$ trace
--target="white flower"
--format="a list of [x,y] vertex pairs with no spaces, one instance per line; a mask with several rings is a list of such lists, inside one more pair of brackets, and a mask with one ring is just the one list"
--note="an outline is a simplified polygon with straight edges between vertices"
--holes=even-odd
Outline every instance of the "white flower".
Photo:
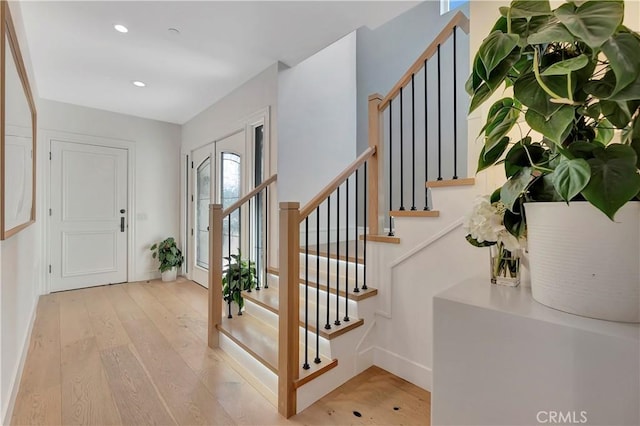
[[464,228],[474,239],[480,243],[485,242],[497,242],[501,231],[507,231],[502,223],[502,216],[499,212],[496,206],[492,205],[488,196],[477,198],[473,209],[465,219]]
[[523,247],[526,242],[524,238],[519,239],[511,234],[506,228],[503,223],[506,206],[501,202],[491,203],[489,195],[476,198],[472,211],[467,215],[463,226],[469,235],[479,243],[487,242],[492,243],[498,242],[502,244],[505,250],[514,251]]

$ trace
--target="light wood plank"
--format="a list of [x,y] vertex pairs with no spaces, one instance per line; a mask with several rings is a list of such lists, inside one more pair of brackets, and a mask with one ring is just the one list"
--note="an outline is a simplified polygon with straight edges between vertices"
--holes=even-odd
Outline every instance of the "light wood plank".
[[83,291],[84,301],[90,320],[90,324],[97,341],[100,350],[126,345],[131,343],[115,312],[110,304],[104,302],[103,298],[106,297],[104,293],[106,291],[104,287],[97,287]]
[[84,303],[84,295],[87,289],[70,291],[53,294],[59,302],[60,308],[60,332],[61,346],[63,347],[81,340],[85,340],[91,338],[94,334],[90,322],[89,316]]
[[60,355],[60,337],[59,304],[56,298],[51,296],[40,296],[27,356],[12,416],[11,425],[57,425],[62,424],[61,410]]
[[223,245],[222,241],[223,231],[223,216],[221,204],[213,204],[210,206],[209,219],[210,234],[209,245],[209,267],[208,284],[209,288],[208,293],[208,346],[212,348],[219,346],[219,333],[216,327],[220,324],[222,317],[222,277],[223,273],[222,264],[223,258],[222,251]]
[[64,346],[62,350],[61,378],[62,384],[62,423],[66,425],[117,425],[122,423],[120,416],[115,404],[101,360],[95,336],[87,339],[77,340]]
[[453,187],[460,186],[471,186],[475,185],[475,178],[460,178],[462,179],[439,180],[429,181],[424,185],[428,188]]
[[[116,299],[110,299],[125,329],[144,363],[145,367],[160,393],[168,405],[173,416],[179,424],[199,425],[214,424],[234,424],[233,420],[199,380],[197,376],[171,346],[151,320],[147,318],[134,320],[125,320],[126,316],[137,309],[139,317],[145,316],[141,308],[123,290]],[[120,307],[122,305],[123,317]]]
[[390,216],[393,217],[440,217],[440,212],[436,210],[417,210],[413,211],[409,210],[395,210],[390,212]]
[[[400,244],[400,240],[401,241],[399,237],[384,235],[368,235],[367,233],[366,239],[367,241],[372,242],[386,243],[395,244]],[[364,240],[364,235],[360,235],[360,240]]]
[[382,99],[382,95],[378,94],[369,95],[368,102],[368,137],[369,147],[374,148],[376,151],[368,163],[368,186],[367,190],[368,194],[368,222],[369,232],[373,234],[378,234],[383,218],[379,217],[381,200],[379,196],[379,188],[384,186],[382,173],[378,171],[383,168],[379,163],[383,157],[380,143],[382,128],[381,116],[379,107]]
[[120,413],[123,425],[167,425],[176,423],[164,405],[141,364],[127,346],[120,346],[107,349],[101,352],[101,358],[105,368],[117,407]]

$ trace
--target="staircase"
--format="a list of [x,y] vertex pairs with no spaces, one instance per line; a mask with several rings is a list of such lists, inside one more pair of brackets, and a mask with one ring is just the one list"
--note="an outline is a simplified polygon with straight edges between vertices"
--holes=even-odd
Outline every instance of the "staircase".
[[[273,208],[266,209],[264,218],[257,215],[256,205],[269,206],[269,187],[277,184],[277,176],[272,176],[224,211],[221,205],[210,205],[209,346],[223,348],[242,367],[249,380],[289,418],[374,363],[371,352],[376,316],[384,313],[384,302],[378,294],[378,285],[385,285],[381,273],[381,260],[387,245],[391,254],[396,246],[406,251],[405,241],[420,243],[409,229],[403,232],[401,222],[416,220],[435,234],[451,216],[432,209],[428,194],[439,189],[472,187],[474,180],[458,177],[458,169],[466,173],[466,161],[459,151],[466,151],[466,142],[459,145],[455,81],[452,94],[443,94],[439,87],[441,70],[440,57],[441,47],[451,45],[455,56],[457,29],[468,31],[468,19],[459,12],[387,96],[373,95],[369,98],[369,147],[305,206],[295,202],[280,202],[276,232]],[[241,244],[265,246],[265,250],[254,254],[261,265],[267,265],[260,274],[260,288],[242,292],[246,306],[241,312],[222,300],[223,256],[224,225],[231,222],[232,214],[263,231],[252,240],[251,229]],[[427,94],[431,87],[427,75],[427,68],[435,60],[438,68],[437,105],[437,140],[432,141],[427,130],[434,118],[427,113],[431,102]],[[416,148],[417,104],[416,81],[423,78],[424,130],[422,151]],[[453,136],[443,129],[446,117],[441,104],[445,96],[453,96]],[[277,247],[278,262],[270,261],[276,252]],[[442,177],[451,170],[452,179]],[[417,208],[418,198],[425,202]],[[453,59],[453,76],[457,72]],[[409,104],[405,92],[410,93]]]

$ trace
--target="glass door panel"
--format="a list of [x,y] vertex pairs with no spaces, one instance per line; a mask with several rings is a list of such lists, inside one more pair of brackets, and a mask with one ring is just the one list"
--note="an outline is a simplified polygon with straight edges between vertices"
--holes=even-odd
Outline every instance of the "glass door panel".
[[208,269],[209,247],[209,206],[211,202],[211,160],[209,156],[198,166],[196,174],[196,230],[196,265],[204,269]]
[[[220,201],[224,210],[240,199],[242,192],[242,181],[241,158],[237,153],[223,151],[220,155]],[[236,254],[240,248],[241,228],[241,210],[238,210],[231,215],[230,221],[228,218],[223,225],[223,253],[227,253]]]

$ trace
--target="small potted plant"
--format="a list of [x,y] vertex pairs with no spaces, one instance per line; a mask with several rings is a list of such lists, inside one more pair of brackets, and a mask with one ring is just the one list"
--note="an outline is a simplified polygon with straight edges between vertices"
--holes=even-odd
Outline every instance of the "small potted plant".
[[153,259],[157,258],[160,262],[159,270],[162,274],[162,281],[166,282],[171,281],[175,281],[177,276],[177,271],[182,265],[184,261],[184,257],[181,251],[177,246],[174,237],[170,237],[158,243],[154,243],[150,248]]
[[639,243],[640,205],[637,201],[640,188],[640,34],[623,25],[624,1],[569,1],[552,10],[549,1],[515,1],[499,10],[501,15],[477,52],[466,88],[472,97],[470,111],[475,110],[499,90],[507,95],[491,105],[483,130],[484,144],[478,160],[478,171],[497,166],[504,168],[507,181],[498,191],[498,199],[505,207],[503,222],[506,229],[517,238],[527,237],[533,298],[540,302],[564,311],[602,319],[640,322],[640,279],[637,263],[640,256]]
[[244,306],[244,299],[242,295],[242,291],[250,291],[256,287],[257,281],[255,263],[249,260],[243,260],[241,254],[240,250],[238,250],[238,255],[233,254],[228,257],[223,258],[228,262],[223,271],[222,283],[224,300],[228,303],[229,307],[228,317],[231,318],[231,303],[234,302],[238,305],[238,315],[242,315],[242,310]]

